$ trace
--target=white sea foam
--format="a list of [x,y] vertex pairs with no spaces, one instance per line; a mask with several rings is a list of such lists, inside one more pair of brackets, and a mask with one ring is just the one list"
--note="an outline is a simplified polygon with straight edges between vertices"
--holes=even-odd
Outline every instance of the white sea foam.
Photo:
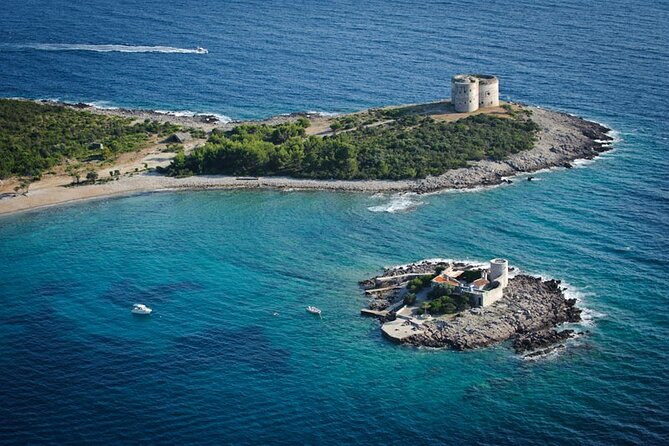
[[[91,44],[68,44],[46,43],[35,43],[33,44],[21,44],[9,46],[10,48],[19,49],[30,49],[46,51],[81,51],[104,52],[141,53],[166,53],[189,54],[201,54],[197,49],[173,47],[167,46],[152,46],[130,45],[104,44],[105,45]],[[3,47],[7,48],[7,44]]]
[[[440,263],[463,263],[478,268],[488,267],[490,262],[483,262],[476,260],[469,260],[446,258],[430,258],[428,259],[422,259],[422,260],[405,264],[389,266],[385,266],[385,268],[405,268],[414,265],[424,263],[429,263],[433,264]],[[510,272],[508,277],[512,277],[512,272]]]
[[314,111],[307,111],[308,114],[319,115],[317,116],[326,117],[333,117],[341,115],[341,113],[335,112]]
[[[211,116],[215,117],[222,123],[227,123],[232,121],[232,118],[221,114],[205,112],[195,112],[187,110],[174,111],[164,110],[145,110],[148,112],[152,112],[158,114],[170,116],[181,117]],[[90,102],[86,102],[86,104],[92,107],[103,110],[118,110],[120,107],[112,105],[112,103],[105,101],[94,101]]]
[[575,168],[583,168],[594,163],[595,163],[596,159],[577,159],[572,162],[572,166]]
[[[581,321],[577,323],[568,323],[564,325],[584,328],[594,326],[597,319],[603,318],[607,316],[606,314],[598,311],[586,306],[587,302],[595,293],[585,291],[574,286],[563,280],[561,280],[561,286],[564,290],[564,294],[567,299],[576,299],[577,307],[582,310],[581,317]],[[540,277],[544,280],[555,279],[551,276],[543,273],[538,274],[525,273],[532,276]],[[519,270],[516,272],[519,273],[523,271]]]
[[591,297],[594,296],[594,293],[583,291],[563,282],[562,285],[566,288],[564,293],[566,298],[575,299],[578,307],[582,310],[580,323],[572,324],[573,325],[584,327],[591,327],[595,325],[596,320],[606,317],[606,314],[585,306],[585,302]]
[[[372,212],[385,212],[389,213],[406,212],[416,209],[419,206],[425,202],[417,200],[418,195],[414,193],[399,193],[391,196],[389,202],[380,205],[368,207],[368,210]],[[384,196],[378,198],[386,198]],[[377,195],[372,196],[377,197]]]
[[526,355],[521,357],[523,361],[534,362],[538,361],[542,361],[553,360],[559,357],[562,352],[566,349],[564,347],[556,346],[548,352],[544,354],[539,355],[531,356]]
[[92,102],[86,102],[85,104],[97,109],[108,110],[117,110],[120,108],[116,106],[113,106],[110,102],[106,101],[94,101]]
[[[95,101],[81,102],[93,108],[101,110],[118,110],[122,109],[133,110],[137,110],[169,116],[182,117],[213,116],[217,118],[220,123],[228,123],[233,121],[233,119],[225,115],[209,112],[195,112],[187,110],[179,110],[175,111],[163,110],[152,110],[134,109],[127,107],[123,107],[115,105],[111,102],[103,100],[93,100]],[[43,102],[58,104],[74,105],[74,102],[67,100],[63,100],[59,98],[44,98],[36,100]],[[18,97],[8,98],[10,99],[25,100],[33,100],[26,98]]]
[[233,119],[227,116],[215,113],[203,112],[195,112],[187,110],[175,111],[158,110],[154,110],[155,113],[172,116],[179,117],[188,117],[203,116],[203,115],[216,117],[221,123],[229,123]]

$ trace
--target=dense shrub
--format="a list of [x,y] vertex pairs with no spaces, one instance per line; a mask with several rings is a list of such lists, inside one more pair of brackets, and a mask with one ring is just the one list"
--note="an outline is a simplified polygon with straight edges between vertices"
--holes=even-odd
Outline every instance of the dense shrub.
[[417,277],[408,282],[407,288],[410,293],[418,293],[423,289],[431,285],[431,281],[434,277],[434,275],[422,275],[424,276]]
[[[214,131],[205,145],[196,149],[189,155],[173,162],[166,173],[177,176],[192,174],[265,175],[282,175],[321,179],[395,179],[418,178],[441,174],[450,169],[467,166],[470,161],[485,159],[502,159],[510,155],[533,147],[538,127],[533,121],[520,117],[510,119],[481,114],[450,123],[414,115],[402,116],[387,124],[367,127],[361,126],[326,137],[304,136],[309,120],[303,119],[296,123],[286,123],[273,126],[261,125],[241,125],[227,132]],[[335,122],[338,130],[358,123],[342,117]]]
[[147,144],[149,134],[167,135],[180,127],[170,124],[147,120],[137,124],[132,124],[132,120],[120,117],[100,115],[56,105],[9,99],[0,99],[0,179],[14,175],[19,176],[36,176],[59,163],[65,158],[78,160],[111,159],[121,152],[134,151],[142,148]]
[[453,294],[446,294],[429,302],[427,306],[427,311],[431,314],[435,315],[442,314],[450,314],[462,311],[466,309],[470,308],[469,297],[465,295]]

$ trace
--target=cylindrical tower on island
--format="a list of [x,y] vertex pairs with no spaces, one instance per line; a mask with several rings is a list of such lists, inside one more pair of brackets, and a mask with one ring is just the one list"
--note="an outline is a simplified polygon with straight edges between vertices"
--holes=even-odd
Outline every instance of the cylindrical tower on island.
[[494,76],[490,75],[476,74],[474,76],[478,79],[479,99],[478,104],[480,108],[489,107],[494,107],[499,106],[499,80]]
[[456,112],[471,112],[476,111],[479,107],[479,90],[478,79],[469,75],[457,75],[452,78],[452,90],[451,99]]
[[498,258],[490,260],[490,270],[488,278],[489,282],[498,281],[502,287],[506,287],[508,283],[508,261],[505,259]]

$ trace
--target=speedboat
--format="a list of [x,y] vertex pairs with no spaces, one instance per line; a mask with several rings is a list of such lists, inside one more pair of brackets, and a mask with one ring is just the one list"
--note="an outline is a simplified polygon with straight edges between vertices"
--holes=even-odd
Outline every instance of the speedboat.
[[319,308],[312,306],[307,306],[306,309],[307,312],[321,316],[321,311]]
[[208,52],[209,51],[205,48],[201,47],[197,47],[195,50],[196,53],[199,54],[207,54]]
[[132,310],[130,311],[134,314],[143,315],[147,315],[151,314],[152,310],[152,309],[143,304],[134,304]]

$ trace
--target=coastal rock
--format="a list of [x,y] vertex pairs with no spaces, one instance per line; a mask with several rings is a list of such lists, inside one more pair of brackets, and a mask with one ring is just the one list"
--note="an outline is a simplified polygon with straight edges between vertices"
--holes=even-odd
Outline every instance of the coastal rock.
[[574,330],[568,329],[559,331],[552,329],[532,332],[517,335],[514,339],[512,344],[516,353],[522,353],[539,349],[545,349],[546,347],[558,344],[574,336]]
[[[450,170],[442,175],[415,180],[322,180],[273,176],[261,177],[254,181],[241,181],[234,176],[208,175],[180,178],[156,175],[152,172],[128,176],[112,183],[91,185],[84,188],[63,188],[59,185],[45,188],[38,194],[21,195],[0,201],[0,215],[45,206],[98,197],[161,190],[250,189],[311,190],[333,190],[351,192],[414,192],[420,194],[452,189],[458,190],[496,186],[516,175],[561,166],[579,159],[592,159],[604,152],[612,149],[612,138],[606,134],[610,130],[602,125],[560,112],[533,107],[525,107],[531,114],[531,118],[540,128],[535,145],[532,149],[514,154],[505,160],[484,160],[472,162],[466,167]],[[87,111],[98,114],[126,117],[137,121],[154,120],[163,123],[167,122],[201,129],[208,133],[214,129],[229,130],[243,123],[276,124],[293,121],[302,116],[323,120],[328,118],[307,113],[277,116],[261,121],[204,122],[202,116],[178,116],[155,111],[123,109],[103,109],[81,104],[59,104],[73,108],[86,106]],[[1,192],[13,192],[12,188],[6,187]],[[213,120],[205,115],[204,120]],[[70,178],[61,178],[69,182]]]
[[[466,312],[447,321],[438,320],[425,323],[425,332],[406,338],[405,343],[417,346],[440,347],[449,347],[456,350],[464,350],[483,347],[508,340],[518,335],[529,336],[533,333],[537,333],[552,329],[565,322],[576,322],[580,320],[581,310],[576,307],[574,299],[566,299],[558,280],[546,280],[526,275],[519,275],[510,279],[503,298],[491,306],[479,312]],[[553,339],[562,340],[559,336],[553,336]],[[536,342],[540,339],[552,339],[537,337]]]
[[463,189],[484,186],[493,186],[503,183],[506,177],[556,167],[570,167],[573,161],[579,159],[591,159],[612,148],[608,143],[612,138],[606,133],[611,130],[600,124],[567,114],[531,107],[527,108],[532,111],[532,118],[541,128],[535,147],[528,151],[518,153],[502,161],[483,160],[472,163],[469,167],[451,170],[439,176],[417,180],[413,191],[420,193],[428,193],[445,189]]
[[201,122],[207,123],[210,124],[217,123],[220,121],[219,118],[213,115],[197,115]]

